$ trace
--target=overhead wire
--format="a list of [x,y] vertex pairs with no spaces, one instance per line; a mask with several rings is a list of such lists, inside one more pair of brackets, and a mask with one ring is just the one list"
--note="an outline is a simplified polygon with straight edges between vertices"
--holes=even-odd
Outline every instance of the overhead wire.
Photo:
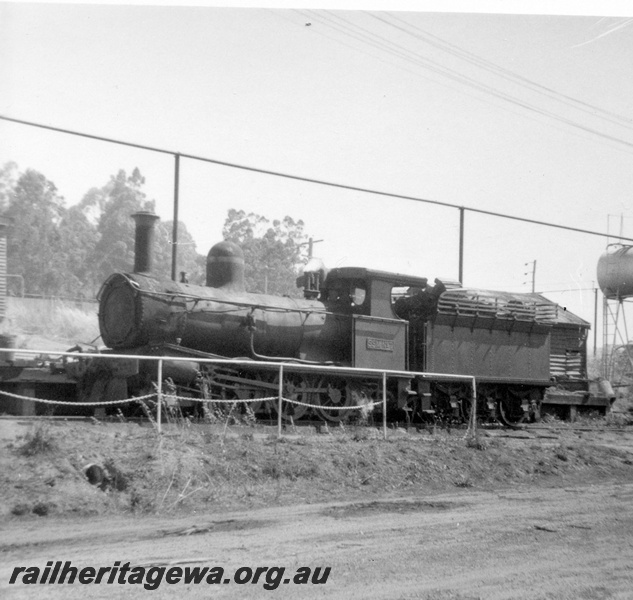
[[[313,19],[342,34],[381,51],[422,67],[427,70],[483,93],[487,94],[511,104],[571,127],[602,138],[619,146],[623,146],[627,152],[633,151],[633,142],[615,136],[533,104],[523,99],[499,90],[460,72],[440,64],[368,29],[350,21],[341,16],[330,11],[299,11],[298,13]],[[392,27],[401,28],[389,23]],[[618,115],[622,119],[627,119]]]
[[[427,31],[412,23],[406,21],[396,14],[388,13],[388,17],[401,23],[405,27],[397,27],[401,31],[406,33],[423,42],[488,71],[509,81],[522,85],[547,97],[566,104],[593,116],[599,116],[615,124],[624,126],[633,129],[633,119],[608,110],[566,94],[560,92],[492,62],[445,40]],[[374,13],[368,13],[374,18],[390,26],[394,26],[389,20]],[[409,31],[407,27],[414,31]]]
[[[426,76],[418,70],[407,67],[403,62],[398,63],[388,59],[385,54],[375,54],[370,51],[366,50],[362,47],[345,41],[341,38],[334,35],[329,35],[320,28],[315,28],[311,31],[319,36],[332,41],[339,45],[346,47],[358,53],[363,54],[393,67],[403,70],[419,78],[434,82],[434,83],[454,90],[458,89],[448,84]],[[391,50],[380,45],[369,43],[379,50],[387,50],[386,54],[391,54],[397,59],[407,58],[401,54]],[[319,11],[313,18],[308,13],[311,11],[302,11],[296,8],[295,12],[304,15],[304,20],[309,17],[318,22],[321,21],[320,13],[326,11]],[[283,14],[287,11],[280,11],[275,14],[281,18],[297,25],[297,21]],[[312,21],[304,25],[312,25]]]
[[570,288],[554,290],[538,290],[535,292],[541,294],[548,293],[555,293],[578,292],[585,292],[589,291],[593,292],[599,288],[593,287],[589,288]]
[[[612,237],[607,233],[599,232],[503,213],[436,200],[339,183],[316,178],[301,176],[284,172],[270,170],[196,155],[109,138],[46,125],[6,116],[0,114],[0,120],[31,126],[43,129],[87,138],[156,152],[227,167],[262,174],[356,192],[373,194],[379,196],[425,203],[443,207],[458,209],[464,211],[559,229],[603,237]],[[619,236],[619,240],[633,242],[633,238]]]
[[608,35],[610,35],[614,32],[625,27],[633,22],[633,19],[629,18],[613,26],[596,36],[591,39],[573,46],[575,48],[584,46],[594,42],[599,39]]
[[[394,64],[383,57],[377,56],[359,47],[328,34],[319,29],[315,29],[313,32],[320,36],[335,42],[336,43],[371,57],[387,64],[394,66]],[[276,11],[275,14],[279,17],[297,26],[297,21],[285,15],[286,11]],[[410,69],[406,68],[404,69],[413,74],[420,74]],[[301,13],[300,9],[295,12]]]

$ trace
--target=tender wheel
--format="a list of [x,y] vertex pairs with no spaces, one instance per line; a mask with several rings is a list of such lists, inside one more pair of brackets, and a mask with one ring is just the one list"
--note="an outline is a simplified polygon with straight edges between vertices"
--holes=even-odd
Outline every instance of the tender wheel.
[[520,400],[515,398],[515,399],[504,398],[499,401],[498,406],[500,419],[503,424],[510,427],[517,426],[525,420],[525,414]]

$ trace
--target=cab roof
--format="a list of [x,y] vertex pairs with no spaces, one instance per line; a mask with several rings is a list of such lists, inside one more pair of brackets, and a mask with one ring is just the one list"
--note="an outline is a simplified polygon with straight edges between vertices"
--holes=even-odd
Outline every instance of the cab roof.
[[428,283],[428,279],[423,277],[409,275],[382,271],[378,270],[361,267],[341,267],[329,270],[325,283],[326,287],[332,282],[338,280],[360,279],[365,280],[378,280],[387,282],[397,286],[425,287]]

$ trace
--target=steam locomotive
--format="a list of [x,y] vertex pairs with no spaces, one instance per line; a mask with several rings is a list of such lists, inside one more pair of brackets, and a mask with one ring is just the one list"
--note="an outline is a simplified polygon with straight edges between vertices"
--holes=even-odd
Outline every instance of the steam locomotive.
[[[512,424],[539,418],[542,402],[589,404],[596,399],[586,376],[586,340],[589,324],[538,294],[523,294],[461,288],[458,282],[436,279],[431,285],[426,278],[355,267],[326,269],[320,261],[311,259],[296,282],[303,290],[303,299],[251,293],[244,289],[244,255],[238,245],[225,241],[212,246],[208,256],[205,287],[158,277],[152,272],[153,230],[157,216],[143,211],[132,216],[137,221],[134,272],[114,274],[107,279],[98,295],[101,338],[112,353],[165,357],[162,376],[173,384],[180,399],[192,398],[248,400],[255,414],[274,416],[278,404],[265,400],[277,394],[279,373],[267,363],[281,361],[291,365],[282,383],[283,395],[302,404],[284,403],[284,419],[310,418],[336,422],[352,418],[351,406],[382,399],[382,379],[370,369],[387,370],[388,418],[416,421],[436,418],[466,420],[472,407],[472,383],[460,376],[476,376],[478,418]],[[128,398],[148,391],[157,377],[156,362],[142,359],[123,361],[105,358],[93,360],[80,380],[80,397],[93,401]],[[237,365],[201,363],[199,358],[244,358],[247,362]],[[333,372],[318,366],[345,367]],[[169,357],[189,357],[189,361],[176,361]]]

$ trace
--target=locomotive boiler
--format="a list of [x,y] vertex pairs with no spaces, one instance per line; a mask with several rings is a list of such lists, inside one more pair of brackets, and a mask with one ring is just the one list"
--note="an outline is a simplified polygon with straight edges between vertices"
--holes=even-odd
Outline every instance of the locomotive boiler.
[[[349,345],[346,315],[328,309],[328,305],[317,298],[318,294],[306,299],[250,293],[244,289],[244,255],[237,245],[227,241],[221,242],[212,247],[207,257],[206,286],[198,286],[156,277],[152,272],[151,250],[154,215],[139,212],[134,217],[137,222],[134,273],[114,273],[103,285],[99,295],[99,323],[102,339],[109,348],[120,350],[150,349],[159,346],[169,348],[179,353],[191,351],[218,357],[245,357],[264,360],[284,360],[309,363],[348,364]],[[324,278],[323,268],[310,273],[313,278]]]
[[[227,241],[212,246],[207,258],[206,286],[199,286],[158,277],[152,271],[153,228],[157,217],[149,213],[137,213],[134,272],[110,275],[99,293],[99,322],[103,343],[115,353],[189,357],[187,362],[165,360],[163,376],[170,378],[181,396],[201,396],[207,399],[249,399],[254,412],[272,414],[278,407],[264,400],[278,393],[278,370],[265,367],[267,361],[284,361],[294,365],[282,382],[284,396],[317,408],[285,403],[285,418],[310,417],[335,421],[349,419],[353,412],[345,408],[382,397],[381,377],[361,369],[388,370],[388,412],[394,419],[467,418],[471,407],[472,385],[459,376],[476,376],[478,414],[483,418],[512,424],[537,416],[547,388],[551,386],[550,342],[560,320],[557,305],[538,295],[465,289],[457,282],[435,280],[432,286],[426,278],[355,267],[326,270],[322,264],[311,260],[296,283],[303,288],[303,299],[250,293],[244,287],[244,260],[241,248]],[[94,400],[123,398],[144,392],[156,377],[155,362],[140,360],[122,364],[106,358],[93,361],[82,382],[83,397]],[[196,360],[200,358],[243,358],[253,364],[209,366]],[[346,367],[339,372],[315,369],[315,365]],[[579,327],[580,342],[585,334]]]

